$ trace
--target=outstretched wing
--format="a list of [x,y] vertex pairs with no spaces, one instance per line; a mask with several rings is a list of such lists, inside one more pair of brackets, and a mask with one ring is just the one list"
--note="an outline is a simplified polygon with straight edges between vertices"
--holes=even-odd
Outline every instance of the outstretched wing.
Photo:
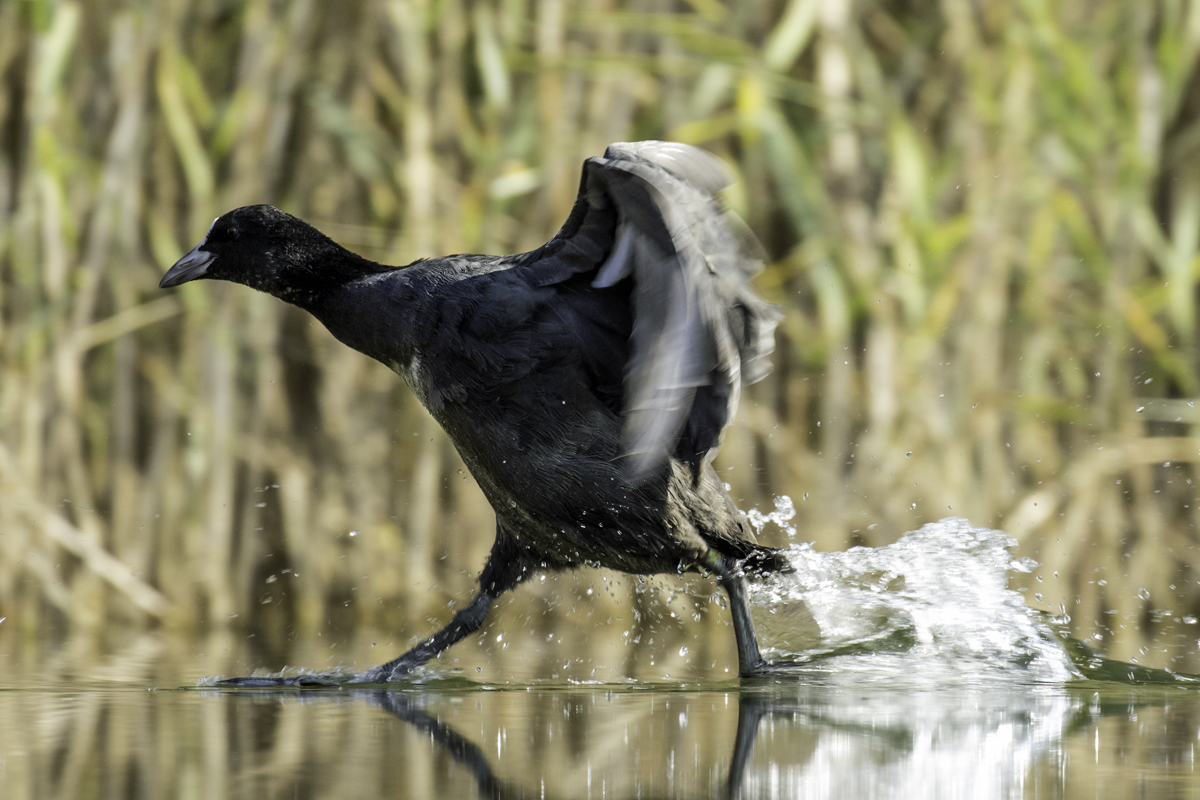
[[579,334],[585,364],[596,378],[597,394],[625,417],[624,437],[632,471],[644,475],[673,455],[697,468],[719,445],[721,433],[735,412],[741,382],[752,383],[768,373],[777,311],[754,293],[749,279],[762,268],[762,249],[743,223],[724,207],[716,193],[730,182],[724,164],[706,152],[678,143],[650,141],[610,145],[603,157],[586,160],[579,195],[570,217],[552,241],[526,256],[521,268],[540,286],[560,286],[561,311]]

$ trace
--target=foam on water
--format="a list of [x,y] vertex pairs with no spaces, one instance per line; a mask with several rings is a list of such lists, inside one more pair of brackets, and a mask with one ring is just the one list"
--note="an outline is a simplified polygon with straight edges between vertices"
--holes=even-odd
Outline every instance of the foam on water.
[[[1008,586],[1010,571],[1028,572],[1034,563],[1011,555],[1016,541],[1001,531],[974,527],[962,518],[948,518],[908,533],[892,545],[875,548],[857,547],[844,552],[818,552],[809,545],[794,545],[787,555],[796,572],[753,583],[751,591],[762,642],[770,658],[796,660],[805,671],[866,675],[879,680],[976,682],[997,679],[1024,682],[1064,682],[1080,674],[1044,616],[1026,605],[1022,596]],[[787,527],[791,518],[790,501],[777,502],[774,514],[750,516],[756,526],[771,522]]]

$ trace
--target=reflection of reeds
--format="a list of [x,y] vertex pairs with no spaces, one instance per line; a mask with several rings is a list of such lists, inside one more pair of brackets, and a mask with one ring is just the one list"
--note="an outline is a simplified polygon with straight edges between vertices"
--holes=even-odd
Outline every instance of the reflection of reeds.
[[578,797],[749,797],[826,795],[886,796],[899,785],[935,796],[959,796],[962,786],[986,786],[987,796],[1130,797],[1149,784],[1167,788],[1163,796],[1187,796],[1194,781],[1192,750],[1200,714],[1184,694],[1166,687],[1086,686],[1056,690],[1003,684],[932,692],[897,692],[866,684],[725,686],[701,691],[546,684],[507,692],[459,681],[382,692],[287,692],[145,691],[146,686],[174,687],[202,661],[211,669],[232,642],[205,641],[206,656],[173,647],[179,641],[147,634],[85,664],[72,648],[5,666],[6,690],[0,693],[0,794],[13,798],[170,797],[287,798]]
[[751,504],[785,491],[797,499],[801,535],[826,547],[882,543],[926,520],[953,514],[1010,529],[1045,564],[1038,589],[1052,608],[1063,602],[1084,634],[1108,627],[1111,653],[1130,656],[1151,610],[1193,614],[1200,601],[1194,576],[1196,421],[1195,284],[1200,192],[1196,166],[1195,10],[1181,4],[1108,0],[1090,5],[952,0],[930,7],[834,0],[723,5],[705,0],[683,12],[542,0],[534,5],[413,1],[298,3],[249,2],[231,11],[197,4],[4,3],[0,13],[0,492],[0,616],[32,633],[47,619],[82,626],[142,615],[189,627],[237,621],[265,631],[337,621],[418,622],[467,589],[492,536],[489,510],[438,429],[386,369],[348,352],[294,309],[232,286],[190,285],[165,298],[154,287],[160,273],[223,210],[249,202],[275,202],[370,256],[399,263],[436,252],[525,250],[549,236],[571,204],[580,160],[613,140],[654,137],[693,140],[728,158],[741,180],[728,196],[773,253],[760,287],[786,310],[773,377],[750,392],[721,456],[737,493]]

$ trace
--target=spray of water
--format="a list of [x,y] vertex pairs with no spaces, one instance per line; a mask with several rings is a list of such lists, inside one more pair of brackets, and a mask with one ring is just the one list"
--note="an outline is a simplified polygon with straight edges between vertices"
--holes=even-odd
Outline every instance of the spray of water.
[[[787,555],[795,570],[754,585],[752,592],[761,638],[775,659],[796,661],[804,670],[826,673],[869,675],[872,680],[956,682],[1001,679],[1025,682],[1061,682],[1079,676],[1071,657],[1041,613],[1029,608],[1020,594],[1008,586],[1010,571],[1030,572],[1034,563],[1011,555],[1016,541],[1001,531],[978,528],[961,518],[948,518],[908,533],[894,544],[876,548],[857,547],[844,552],[819,552],[805,544],[793,545]],[[774,513],[750,513],[750,520],[758,529],[771,522],[793,534],[794,507],[788,498],[776,498]]]

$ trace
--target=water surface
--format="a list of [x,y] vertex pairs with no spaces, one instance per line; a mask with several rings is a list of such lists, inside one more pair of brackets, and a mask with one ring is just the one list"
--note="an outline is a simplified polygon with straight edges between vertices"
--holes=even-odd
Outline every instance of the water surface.
[[[1031,565],[1012,559],[1008,537],[948,519],[908,535],[891,547],[822,554],[800,546],[791,555],[797,573],[760,584],[754,591],[757,622],[773,657],[794,666],[776,676],[739,682],[702,654],[674,651],[668,665],[619,679],[586,658],[546,670],[546,648],[557,663],[553,644],[516,636],[503,664],[528,653],[529,672],[502,676],[472,665],[488,653],[479,641],[456,658],[442,657],[405,683],[389,686],[275,690],[223,690],[211,685],[218,673],[248,669],[256,655],[246,639],[223,633],[198,640],[147,634],[101,645],[75,638],[53,645],[17,641],[0,629],[0,795],[6,798],[412,797],[687,798],[735,797],[894,798],[1199,797],[1195,752],[1200,729],[1200,686],[1190,676],[1105,660],[1063,635],[1063,622],[1030,609],[1009,586],[1010,575]],[[347,675],[376,653],[366,641],[344,648]],[[297,650],[309,661],[325,642],[309,642]]]

